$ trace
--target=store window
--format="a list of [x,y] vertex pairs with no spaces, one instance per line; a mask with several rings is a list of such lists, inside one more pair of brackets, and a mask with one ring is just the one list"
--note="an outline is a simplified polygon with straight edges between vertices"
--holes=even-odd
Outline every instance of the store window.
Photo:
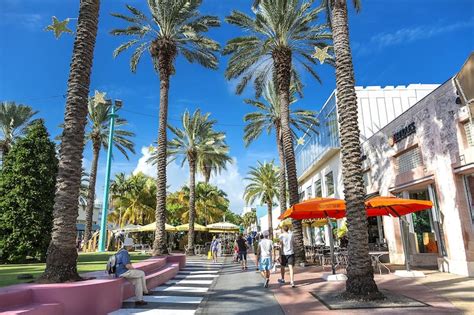
[[301,191],[299,194],[299,202],[303,201],[305,197],[305,191]]
[[322,192],[321,179],[318,179],[314,184],[315,197],[322,197]]
[[310,185],[308,188],[307,186],[306,193],[306,197],[307,199],[311,199],[312,197],[312,188]]
[[364,186],[367,188],[370,184],[370,170],[368,170],[364,172],[363,175]]
[[327,196],[330,196],[334,194],[334,183],[333,172],[331,171],[325,175],[325,180]]
[[470,121],[467,122],[463,124],[463,125],[465,133],[468,146],[470,147],[474,146],[474,140],[472,136],[472,129],[471,131],[472,125]]
[[470,209],[471,221],[473,224],[474,222],[474,198],[473,200],[474,194],[474,174],[469,174],[471,175],[465,175],[464,178],[465,185],[468,203]]
[[398,172],[403,173],[411,170],[417,167],[422,165],[422,162],[421,155],[419,147],[415,147],[415,148],[409,150],[403,153],[397,157]]

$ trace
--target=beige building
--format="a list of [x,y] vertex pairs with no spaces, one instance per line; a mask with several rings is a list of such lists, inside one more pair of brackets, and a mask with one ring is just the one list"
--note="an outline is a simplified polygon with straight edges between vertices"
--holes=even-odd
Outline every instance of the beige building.
[[[434,207],[430,210],[408,215],[410,261],[413,266],[437,266],[442,270],[464,275],[474,276],[474,202],[474,146],[468,102],[472,97],[467,96],[461,85],[470,86],[466,78],[473,77],[472,71],[466,74],[466,70],[473,61],[472,55],[461,72],[463,80],[450,79],[441,85],[411,85],[404,87],[377,87],[357,88],[364,174],[368,195],[397,196],[408,198],[433,200]],[[296,149],[301,198],[305,199],[317,196],[343,198],[343,191],[334,92],[320,113],[322,131],[319,136],[307,138],[304,145]],[[385,217],[369,219],[369,243],[387,243],[391,262],[403,264],[404,257],[398,218]],[[398,89],[399,95],[394,94]]]

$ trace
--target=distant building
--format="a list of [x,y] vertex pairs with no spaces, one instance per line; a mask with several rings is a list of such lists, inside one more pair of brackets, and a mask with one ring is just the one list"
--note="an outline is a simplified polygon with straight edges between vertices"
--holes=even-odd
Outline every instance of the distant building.
[[[77,235],[80,240],[83,236],[85,230],[86,220],[86,206],[84,205],[79,205],[78,216],[76,222]],[[94,208],[92,219],[92,231],[96,231],[100,229],[101,212],[102,208],[101,204],[95,203]]]

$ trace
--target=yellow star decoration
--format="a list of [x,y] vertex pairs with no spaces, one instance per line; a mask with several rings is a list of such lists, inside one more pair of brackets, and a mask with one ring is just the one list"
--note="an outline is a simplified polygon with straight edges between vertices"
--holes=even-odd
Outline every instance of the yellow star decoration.
[[302,137],[300,137],[299,139],[298,137],[297,144],[300,145],[304,145],[305,141],[306,140]]
[[96,106],[100,104],[105,104],[106,102],[105,97],[106,93],[104,92],[100,92],[96,90],[95,89],[95,93],[93,98]]
[[69,24],[70,19],[68,18],[63,21],[59,21],[54,15],[52,18],[52,24],[47,26],[45,29],[47,31],[53,31],[54,33],[55,38],[58,39],[62,34],[63,33],[73,33],[73,31],[67,27],[68,22]]
[[331,58],[331,55],[329,54],[328,53],[329,46],[327,46],[322,49],[315,47],[315,53],[311,56],[319,60],[322,65],[326,59]]

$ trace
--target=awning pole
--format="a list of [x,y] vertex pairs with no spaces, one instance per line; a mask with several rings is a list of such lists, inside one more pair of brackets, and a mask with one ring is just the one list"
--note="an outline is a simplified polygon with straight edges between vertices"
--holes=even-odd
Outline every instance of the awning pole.
[[334,245],[334,241],[333,237],[331,221],[329,217],[327,217],[328,222],[327,224],[329,231],[328,229],[330,248],[331,259],[332,271],[333,275],[337,274],[336,273],[335,266]]

